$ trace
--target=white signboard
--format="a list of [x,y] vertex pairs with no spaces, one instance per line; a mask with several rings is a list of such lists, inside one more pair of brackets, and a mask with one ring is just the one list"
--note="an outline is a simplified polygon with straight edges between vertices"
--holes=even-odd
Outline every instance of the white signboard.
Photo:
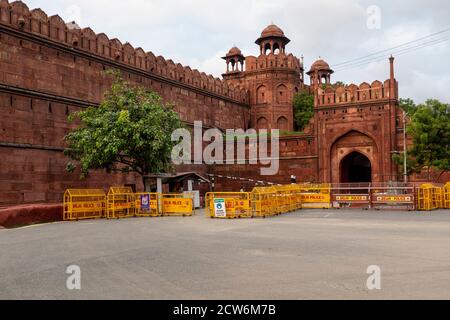
[[225,199],[214,199],[214,208],[215,216],[218,217],[226,217],[226,210]]

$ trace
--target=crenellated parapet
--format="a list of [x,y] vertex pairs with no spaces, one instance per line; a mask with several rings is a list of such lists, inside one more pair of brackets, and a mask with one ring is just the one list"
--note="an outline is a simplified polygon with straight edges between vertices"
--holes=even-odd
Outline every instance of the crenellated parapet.
[[397,83],[394,79],[394,96],[391,97],[390,82],[390,78],[383,83],[377,80],[369,84],[366,82],[361,83],[359,86],[354,84],[334,86],[330,85],[324,85],[317,89],[317,97],[316,104],[320,107],[343,104],[347,104],[377,101],[389,99],[397,99]]
[[282,53],[276,54],[271,53],[267,55],[261,55],[257,57],[251,56],[246,57],[246,71],[254,71],[263,70],[271,68],[288,69],[292,69],[298,72],[303,72],[303,66],[300,60],[290,53],[286,55],[287,54]]
[[118,39],[109,39],[107,35],[103,33],[96,34],[91,28],[81,28],[73,22],[67,23],[58,15],[49,16],[39,8],[30,10],[26,4],[21,1],[10,2],[6,0],[0,0],[0,23],[6,26],[60,43],[72,48],[90,53],[123,64],[131,66],[180,83],[186,86],[192,86],[210,93],[238,101],[244,104],[248,104],[249,96],[248,92],[243,88],[230,86],[222,80],[174,62],[161,56],[156,56],[151,52],[146,52],[141,48],[134,48],[129,42],[123,43]]

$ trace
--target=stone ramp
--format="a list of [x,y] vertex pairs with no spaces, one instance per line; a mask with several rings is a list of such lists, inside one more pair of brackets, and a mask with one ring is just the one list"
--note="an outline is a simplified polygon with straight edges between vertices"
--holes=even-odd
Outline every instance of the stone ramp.
[[23,205],[7,207],[0,207],[0,227],[11,228],[35,224],[53,222],[62,220],[63,207],[62,204],[31,204],[27,205]]

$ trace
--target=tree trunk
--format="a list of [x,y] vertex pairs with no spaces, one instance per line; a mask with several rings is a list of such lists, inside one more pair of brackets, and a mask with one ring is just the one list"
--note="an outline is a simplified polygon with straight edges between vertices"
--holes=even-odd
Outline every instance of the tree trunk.
[[144,175],[142,176],[143,188],[144,192],[149,192],[149,190],[147,190],[146,181],[147,181],[147,177],[145,177]]

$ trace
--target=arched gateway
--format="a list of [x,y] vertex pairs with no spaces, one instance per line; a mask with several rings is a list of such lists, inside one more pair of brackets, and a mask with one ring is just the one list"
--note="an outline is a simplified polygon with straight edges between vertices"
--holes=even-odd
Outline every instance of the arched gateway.
[[378,148],[376,142],[369,136],[359,131],[353,130],[338,138],[332,145],[330,155],[331,181],[334,183],[356,183],[377,181],[379,176],[377,173],[379,169],[378,162]]
[[351,183],[372,182],[372,167],[369,158],[362,154],[358,152],[354,151],[349,154],[341,160],[340,169],[340,183]]

